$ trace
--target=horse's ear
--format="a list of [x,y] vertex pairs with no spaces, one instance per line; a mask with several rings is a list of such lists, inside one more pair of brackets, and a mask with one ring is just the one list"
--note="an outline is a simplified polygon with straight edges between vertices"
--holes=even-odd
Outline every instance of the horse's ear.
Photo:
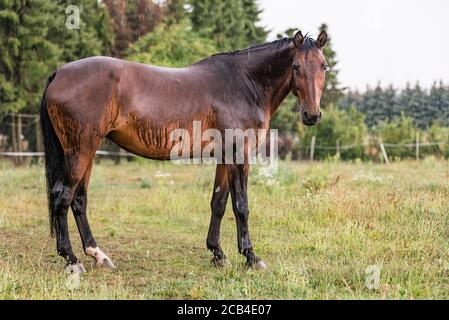
[[316,41],[316,44],[319,48],[323,48],[325,45],[328,39],[327,33],[324,31],[322,31],[319,35]]
[[298,49],[301,48],[302,45],[304,41],[304,36],[303,36],[301,31],[298,31],[295,35],[293,39],[293,42],[294,44]]

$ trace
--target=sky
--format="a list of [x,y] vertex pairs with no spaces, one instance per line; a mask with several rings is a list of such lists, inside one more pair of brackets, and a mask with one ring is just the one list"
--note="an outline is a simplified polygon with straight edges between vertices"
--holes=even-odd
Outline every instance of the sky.
[[343,86],[364,91],[368,84],[372,87],[380,83],[384,86],[390,84],[403,89],[408,81],[414,85],[418,80],[423,87],[430,87],[435,80],[442,80],[449,85],[449,1],[445,0],[311,0],[258,0],[263,11],[261,24],[272,30],[268,39],[275,40],[277,34],[291,27],[299,28],[303,33],[310,32],[316,39],[319,25],[324,22],[328,24],[330,37],[339,62],[337,66],[340,71],[339,78]]

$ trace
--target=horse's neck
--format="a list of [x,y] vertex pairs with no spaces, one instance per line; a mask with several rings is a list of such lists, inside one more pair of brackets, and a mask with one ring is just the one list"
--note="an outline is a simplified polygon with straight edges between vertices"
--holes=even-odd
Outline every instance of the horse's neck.
[[243,63],[247,70],[246,75],[252,84],[250,90],[256,90],[262,94],[260,103],[266,114],[272,117],[282,102],[291,91],[292,81],[292,71],[291,67],[293,63],[293,59],[295,52],[293,47],[289,45],[282,48],[273,50],[267,49],[267,51],[263,50],[259,52],[253,53]]

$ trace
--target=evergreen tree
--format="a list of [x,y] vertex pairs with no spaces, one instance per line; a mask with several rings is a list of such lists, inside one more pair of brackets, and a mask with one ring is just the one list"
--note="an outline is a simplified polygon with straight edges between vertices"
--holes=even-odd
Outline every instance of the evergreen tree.
[[266,34],[263,28],[255,25],[260,21],[259,17],[260,11],[257,10],[257,5],[254,1],[230,0],[226,1],[216,0],[189,0],[192,10],[190,17],[194,30],[203,36],[212,38],[215,42],[218,49],[222,51],[233,50],[243,48],[255,43],[255,42],[264,42]]
[[267,38],[268,32],[265,28],[257,24],[261,21],[260,15],[264,10],[259,9],[256,2],[253,0],[242,0],[242,4],[245,16],[245,21],[244,25],[245,31],[245,37],[249,44],[260,43],[264,42]]
[[428,112],[435,114],[431,122],[443,125],[449,125],[449,92],[448,88],[444,86],[441,80],[438,85],[434,82],[429,92],[428,103]]
[[55,28],[56,21],[53,16],[57,10],[55,2],[40,0],[27,1],[21,0],[0,0],[0,47],[1,51],[0,58],[0,97],[1,113],[23,110],[36,110],[41,96],[46,77],[58,66],[60,61],[61,51],[56,43],[48,40],[48,33],[50,29]]
[[[111,55],[114,41],[114,37],[109,14],[105,5],[100,2],[88,0],[80,0],[74,1],[62,0],[58,0],[57,11],[53,13],[56,23],[49,30],[48,35],[48,39],[60,46],[63,52],[61,58],[64,61],[68,62],[91,56],[100,55]],[[68,5],[76,5],[80,10],[80,28],[71,30],[65,27],[65,23],[67,15],[65,11]]]
[[425,93],[420,87],[419,83],[416,83],[415,87],[411,88],[410,84],[407,84],[406,89],[401,92],[399,100],[402,109],[405,115],[411,117],[420,128],[424,128],[427,126],[426,111],[426,100]]

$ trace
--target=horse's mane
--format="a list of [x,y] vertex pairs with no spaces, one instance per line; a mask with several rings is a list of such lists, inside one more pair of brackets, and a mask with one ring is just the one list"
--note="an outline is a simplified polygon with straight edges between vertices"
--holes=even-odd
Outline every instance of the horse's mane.
[[[211,59],[216,59],[225,58],[231,56],[245,55],[262,51],[275,51],[284,49],[290,45],[293,41],[293,37],[286,37],[270,42],[259,44],[254,45],[244,49],[237,50],[225,52],[214,54],[207,58],[201,61],[207,61]],[[303,51],[307,51],[313,48],[317,48],[315,40],[307,35],[306,33],[303,44],[300,50]]]
[[[259,106],[263,105],[264,90],[263,85],[272,85],[272,79],[268,79],[268,83],[262,83],[266,80],[264,74],[268,68],[271,68],[269,61],[274,59],[281,62],[283,57],[291,56],[293,48],[293,38],[286,37],[281,39],[261,44],[254,45],[244,49],[227,52],[218,53],[198,62],[197,65],[213,65],[221,69],[221,74],[224,78],[229,77],[233,77],[236,75],[242,75],[240,78],[244,87],[248,89],[248,95],[249,99],[255,100]],[[314,39],[306,35],[303,44],[299,50],[305,52],[317,47]]]

